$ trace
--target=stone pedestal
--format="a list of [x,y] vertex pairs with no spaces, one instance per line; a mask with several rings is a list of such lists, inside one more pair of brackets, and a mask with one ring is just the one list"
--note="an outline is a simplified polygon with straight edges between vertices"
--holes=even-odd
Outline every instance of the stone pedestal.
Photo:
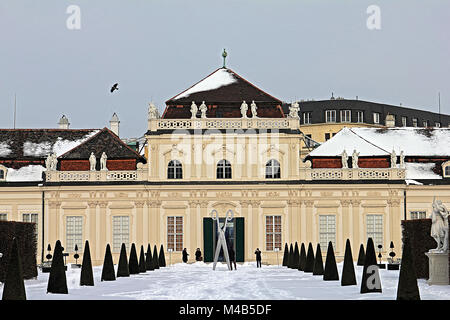
[[449,285],[449,261],[448,252],[441,253],[428,252],[424,254],[429,258],[429,278],[427,282],[430,285]]

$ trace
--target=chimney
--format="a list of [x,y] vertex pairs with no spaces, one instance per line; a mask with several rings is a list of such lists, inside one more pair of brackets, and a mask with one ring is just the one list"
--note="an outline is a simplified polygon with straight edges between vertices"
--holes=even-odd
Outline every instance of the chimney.
[[385,121],[386,128],[387,127],[395,127],[395,119],[394,115],[390,114],[387,114]]
[[65,115],[61,115],[63,116],[61,117],[58,123],[59,127],[59,129],[69,129],[69,126],[70,124],[67,117]]
[[118,137],[119,135],[119,124],[120,122],[118,117],[116,113],[114,113],[110,121],[110,130],[116,134]]

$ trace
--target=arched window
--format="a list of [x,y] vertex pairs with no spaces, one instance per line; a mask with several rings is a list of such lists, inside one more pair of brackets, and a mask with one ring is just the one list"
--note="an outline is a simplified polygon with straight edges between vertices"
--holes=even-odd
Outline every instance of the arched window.
[[450,161],[447,161],[442,164],[443,177],[446,178],[450,178]]
[[171,160],[168,164],[168,179],[182,179],[182,165],[180,161],[176,160]]
[[2,169],[0,169],[0,180],[6,179],[5,178],[5,171]]
[[225,160],[220,160],[217,165],[217,179],[230,179],[232,178],[232,174],[231,165],[229,161]]
[[270,159],[266,164],[266,178],[272,178],[270,179],[277,178],[281,178],[280,169],[280,163],[276,160],[274,159]]

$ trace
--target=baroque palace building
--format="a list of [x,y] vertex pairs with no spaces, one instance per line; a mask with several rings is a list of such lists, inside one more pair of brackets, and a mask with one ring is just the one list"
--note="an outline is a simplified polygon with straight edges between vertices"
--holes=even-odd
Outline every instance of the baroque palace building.
[[[237,261],[253,261],[255,248],[260,248],[264,263],[276,263],[286,243],[320,243],[323,253],[332,240],[338,260],[343,257],[346,238],[350,239],[354,250],[369,237],[382,244],[385,259],[391,240],[401,254],[401,220],[428,217],[434,196],[450,205],[450,128],[401,127],[386,114],[386,124],[346,125],[344,121],[331,138],[319,145],[304,134],[302,103],[286,104],[258,88],[228,68],[222,67],[168,101],[162,115],[150,103],[144,151],[129,145],[119,138],[119,121],[116,114],[111,120],[109,129],[69,129],[68,118],[61,118],[58,129],[0,129],[0,219],[36,222],[38,243],[38,260],[43,260],[47,246],[61,240],[66,252],[72,253],[76,244],[81,252],[85,241],[89,239],[93,265],[102,264],[106,245],[110,243],[116,263],[121,244],[156,245],[173,250],[171,262],[181,262],[181,251],[186,247],[192,258],[196,248],[201,248],[205,262],[212,261],[217,237],[216,222],[210,214],[217,209],[221,226],[228,211],[232,211],[234,218],[227,224],[227,240],[235,249]],[[326,120],[321,130],[327,130]],[[309,144],[305,155],[304,144]]]

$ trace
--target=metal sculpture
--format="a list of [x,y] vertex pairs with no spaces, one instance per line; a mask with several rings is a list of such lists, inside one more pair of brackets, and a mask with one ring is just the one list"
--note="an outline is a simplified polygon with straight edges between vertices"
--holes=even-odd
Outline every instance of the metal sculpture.
[[[227,226],[227,222],[232,220],[234,218],[234,214],[232,210],[231,209],[227,211],[225,218],[224,226],[221,229],[219,221],[219,216],[217,210],[213,209],[215,210],[212,210],[211,215],[212,219],[216,221],[217,225],[218,239],[215,253],[213,266],[213,270],[215,270],[218,260],[220,252],[221,247],[222,248],[224,253],[224,257],[228,267],[228,270],[231,270],[231,267],[228,252],[227,241],[226,243],[225,233]],[[214,215],[215,212],[215,217]]]

